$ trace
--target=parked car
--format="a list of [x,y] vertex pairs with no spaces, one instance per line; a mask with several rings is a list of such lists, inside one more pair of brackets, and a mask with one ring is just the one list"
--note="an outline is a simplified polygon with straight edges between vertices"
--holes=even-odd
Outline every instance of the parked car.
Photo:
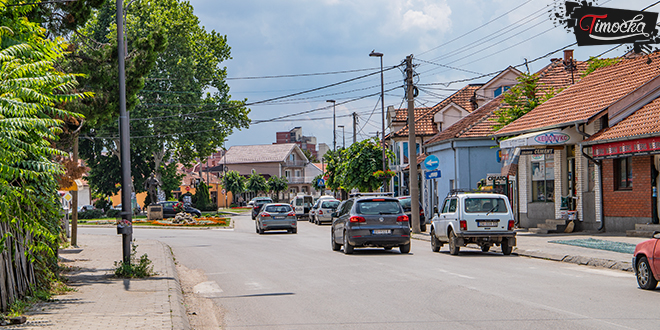
[[[133,214],[138,215],[142,210],[139,204],[137,204],[137,206],[133,208]],[[122,204],[119,204],[115,206],[112,208],[116,210],[122,211]]]
[[269,203],[273,203],[272,199],[268,197],[257,197],[252,200],[254,201],[251,213],[252,220],[255,220],[257,216],[261,210],[262,206]]
[[[175,217],[175,215],[179,212],[174,209],[174,205],[178,203],[180,203],[176,201],[161,201],[163,202],[158,202],[157,204],[162,206],[163,210],[163,217],[166,218],[170,218]],[[189,205],[184,206],[186,214],[187,213],[189,213],[194,216],[200,217],[201,215],[201,211]]]
[[321,200],[316,198],[315,197],[315,201],[312,207],[309,212],[308,221],[311,222],[315,222],[315,217],[317,210],[321,204]]
[[432,251],[438,252],[445,243],[449,245],[450,254],[459,255],[460,247],[469,244],[478,244],[483,252],[488,252],[493,245],[500,245],[503,255],[509,255],[516,244],[516,234],[513,230],[514,225],[513,214],[507,197],[501,194],[469,193],[450,194],[444,201],[440,214],[433,217],[430,231]]
[[337,211],[332,213],[333,221],[331,231],[331,245],[333,250],[337,251],[343,246],[344,253],[351,255],[356,247],[383,247],[386,251],[398,246],[401,253],[405,254],[409,253],[411,245],[408,218],[405,214],[398,200],[392,197],[373,196],[365,195],[353,197],[345,201]]
[[[409,221],[411,228],[412,224],[411,209],[412,211],[411,202],[411,196],[401,196],[397,198],[403,207],[404,211],[411,221]],[[420,231],[425,232],[427,228],[426,220],[423,208],[421,202],[419,202],[419,209]]]
[[314,223],[318,225],[322,224],[324,222],[332,222],[332,218],[331,214],[336,211],[341,201],[334,199],[320,199],[319,202],[319,206],[316,210],[314,214]]
[[635,249],[632,262],[638,285],[641,289],[654,290],[657,286],[660,276],[660,232],[656,232],[651,239],[645,241],[638,244]]
[[296,216],[300,219],[309,217],[309,212],[313,205],[313,196],[307,195],[301,193],[294,197],[291,204],[295,211]]
[[263,205],[262,209],[257,216],[255,223],[257,233],[262,234],[266,231],[275,230],[286,230],[290,233],[297,233],[297,218],[293,209],[289,204],[279,203],[268,203]]
[[93,205],[83,205],[78,209],[78,213],[81,213],[86,211],[90,211],[96,209]]

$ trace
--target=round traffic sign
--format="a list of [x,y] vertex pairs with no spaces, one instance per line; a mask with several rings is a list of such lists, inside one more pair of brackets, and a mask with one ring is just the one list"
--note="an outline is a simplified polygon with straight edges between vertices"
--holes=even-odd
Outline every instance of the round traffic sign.
[[437,169],[439,165],[439,160],[437,156],[433,155],[430,155],[426,157],[423,162],[425,168],[430,171]]

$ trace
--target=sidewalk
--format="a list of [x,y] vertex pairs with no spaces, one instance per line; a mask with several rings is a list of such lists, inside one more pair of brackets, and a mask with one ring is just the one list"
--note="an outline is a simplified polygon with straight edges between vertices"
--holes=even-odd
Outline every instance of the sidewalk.
[[[516,255],[592,266],[633,272],[632,254],[561,244],[550,242],[554,241],[581,240],[595,239],[615,243],[626,243],[635,245],[648,239],[639,237],[628,237],[623,234],[614,234],[588,233],[582,232],[566,234],[544,234],[542,235],[534,234],[524,231],[518,231],[516,236],[517,238],[517,244],[512,253]],[[430,250],[430,234],[428,232],[419,234],[413,234],[413,239],[428,241]],[[470,249],[479,250],[476,245],[470,245],[466,247],[460,249]],[[490,251],[500,252],[499,247],[493,247]],[[442,249],[447,249],[446,244]]]
[[137,255],[147,254],[154,266],[154,270],[158,275],[145,279],[120,279],[113,277],[114,262],[122,259],[122,236],[78,235],[79,248],[60,249],[60,258],[66,266],[72,270],[65,274],[69,280],[67,284],[78,291],[53,297],[53,301],[37,305],[27,316],[28,322],[22,325],[2,327],[2,329],[149,329],[190,329],[183,304],[183,298],[174,263],[169,247],[159,241],[147,240],[137,240]]

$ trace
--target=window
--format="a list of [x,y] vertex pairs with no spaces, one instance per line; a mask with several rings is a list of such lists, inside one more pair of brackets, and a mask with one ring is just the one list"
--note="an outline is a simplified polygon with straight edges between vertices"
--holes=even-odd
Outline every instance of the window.
[[465,201],[465,212],[468,213],[507,213],[508,211],[506,204],[504,200],[500,198],[467,198]]
[[[403,142],[403,155],[404,163],[407,164],[408,162],[409,151],[408,148],[408,142]],[[420,146],[417,142],[416,145],[416,152],[418,156],[420,153]]]
[[397,214],[402,213],[400,205],[398,201],[394,200],[384,200],[382,201],[368,200],[366,201],[361,201],[357,203],[356,210],[358,214],[369,215]]
[[614,167],[615,175],[614,173],[615,183],[615,190],[631,190],[633,182],[632,169],[632,157],[626,157],[614,160]]
[[457,204],[457,199],[451,199],[449,205],[448,213],[452,213],[456,212]]
[[290,178],[291,174],[289,170],[285,170],[285,176],[286,178]]
[[554,201],[554,154],[549,154],[545,155],[531,155],[532,179],[532,200],[535,202],[550,202]]
[[500,95],[510,89],[510,86],[501,86],[496,89],[495,89],[494,93],[494,97],[496,97]]
[[291,162],[295,162],[295,153],[294,155],[293,153],[289,155],[289,159]]
[[300,177],[301,175],[301,171],[299,170],[295,170],[295,177]]

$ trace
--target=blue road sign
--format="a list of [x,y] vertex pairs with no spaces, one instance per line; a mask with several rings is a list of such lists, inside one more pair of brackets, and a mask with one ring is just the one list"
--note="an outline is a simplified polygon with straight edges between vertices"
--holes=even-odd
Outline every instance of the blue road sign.
[[440,178],[441,176],[441,171],[439,170],[434,170],[432,171],[426,171],[425,173],[425,177],[427,180]]
[[423,163],[426,169],[430,171],[432,171],[438,168],[439,164],[439,160],[437,156],[433,155],[430,155],[425,158]]
[[323,179],[318,179],[317,184],[320,187],[324,187],[325,185],[325,180]]

